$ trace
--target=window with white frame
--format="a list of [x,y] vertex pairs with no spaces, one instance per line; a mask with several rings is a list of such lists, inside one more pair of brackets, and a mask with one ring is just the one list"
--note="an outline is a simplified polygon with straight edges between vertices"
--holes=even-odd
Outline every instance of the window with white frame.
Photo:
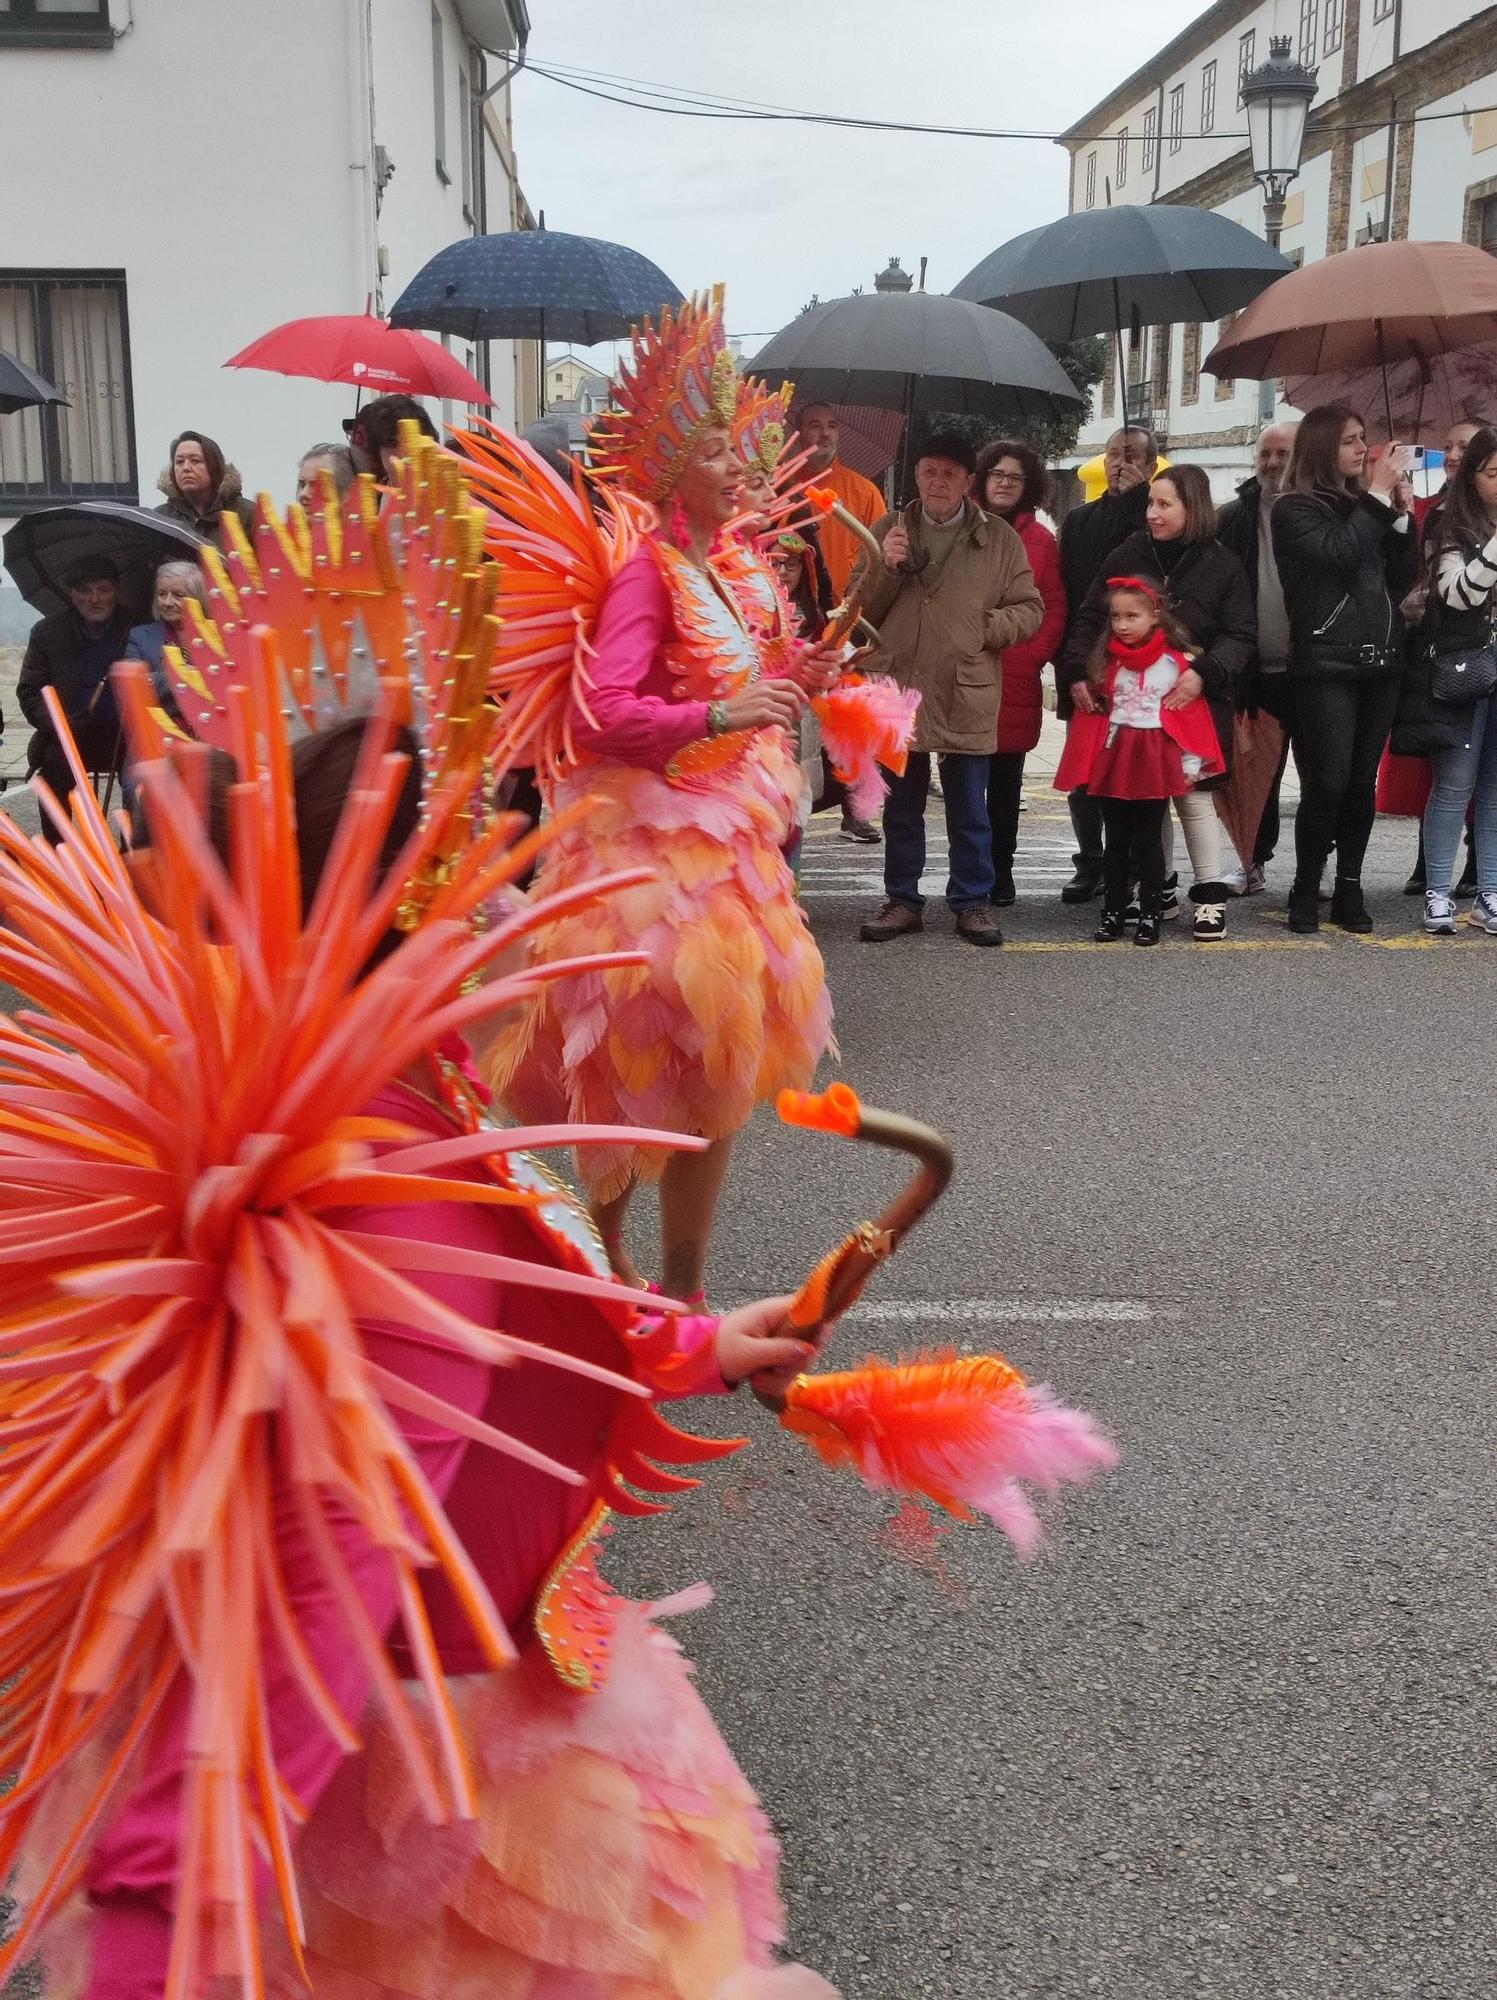
[[1373,18],[1376,23],[1392,18],[1395,12],[1396,0],[1374,0],[1373,11]]
[[1120,188],[1126,183],[1128,170],[1129,130],[1125,126],[1117,137],[1117,183]]
[[114,41],[108,0],[0,0],[0,44],[40,47],[111,47]]
[[1201,76],[1201,99],[1200,126],[1202,134],[1210,134],[1214,129],[1216,108],[1217,62],[1213,60],[1203,65]]
[[1255,66],[1255,50],[1256,38],[1255,31],[1250,30],[1242,35],[1239,40],[1238,76],[1239,90],[1243,81]]
[[435,167],[440,180],[450,185],[450,175],[447,168],[447,123],[445,33],[440,9],[433,3],[430,12]]
[[1143,114],[1141,169],[1146,174],[1154,170],[1158,147],[1158,117],[1157,108],[1149,107]]
[[1328,56],[1340,50],[1343,44],[1344,34],[1345,0],[1326,0],[1322,51],[1323,55]]
[[68,500],[110,498],[134,500],[138,489],[134,454],[125,278],[121,272],[0,270],[0,348],[20,359],[59,389],[67,404],[19,411],[0,422],[0,514]]
[[1182,149],[1183,137],[1185,88],[1183,83],[1173,87],[1170,94],[1169,121],[1169,149],[1171,154],[1176,154]]
[[1298,53],[1300,62],[1311,67],[1316,61],[1319,36],[1319,0],[1300,0]]
[[1085,178],[1085,206],[1089,209],[1095,206],[1097,154],[1093,151],[1087,155]]

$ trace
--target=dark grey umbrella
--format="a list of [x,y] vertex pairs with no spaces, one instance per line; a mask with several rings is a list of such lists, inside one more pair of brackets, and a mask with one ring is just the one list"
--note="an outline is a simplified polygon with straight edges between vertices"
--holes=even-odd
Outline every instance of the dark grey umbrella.
[[955,297],[1000,309],[1052,343],[1139,326],[1215,320],[1243,308],[1291,267],[1287,259],[1246,228],[1210,211],[1166,203],[1086,210],[1026,232],[993,251],[954,288]]
[[67,400],[58,389],[26,364],[8,353],[0,351],[0,414],[10,414],[21,409],[45,404],[67,406]]
[[0,546],[5,565],[24,599],[44,614],[69,608],[64,579],[75,563],[85,557],[109,556],[121,573],[121,601],[149,617],[155,569],[165,560],[198,560],[206,539],[181,522],[124,503],[97,501],[40,509],[22,516],[7,531]]
[[916,411],[982,415],[1011,423],[1030,418],[1050,419],[1076,409],[1085,401],[1040,339],[1006,315],[949,296],[918,292],[865,294],[832,300],[798,317],[768,342],[747,365],[747,372],[770,381],[791,380],[798,400],[863,405],[903,412],[907,453],[911,417]]
[[437,253],[408,284],[389,314],[391,325],[457,335],[471,340],[501,338],[567,341],[588,344],[627,336],[633,324],[683,302],[680,290],[651,260],[617,243],[543,229],[466,237]]
[[1040,339],[1009,317],[945,295],[913,292],[859,295],[832,300],[798,317],[771,339],[746,366],[749,373],[771,381],[792,380],[798,400],[866,405],[905,412],[930,411],[990,416],[1005,421],[1058,417],[1085,401]]

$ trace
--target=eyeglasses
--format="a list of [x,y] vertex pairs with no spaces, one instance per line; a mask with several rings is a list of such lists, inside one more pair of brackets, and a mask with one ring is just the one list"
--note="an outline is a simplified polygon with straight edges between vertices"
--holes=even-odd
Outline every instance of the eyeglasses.
[[988,484],[1011,485],[1023,486],[1025,476],[1021,473],[1011,473],[995,471],[988,475]]

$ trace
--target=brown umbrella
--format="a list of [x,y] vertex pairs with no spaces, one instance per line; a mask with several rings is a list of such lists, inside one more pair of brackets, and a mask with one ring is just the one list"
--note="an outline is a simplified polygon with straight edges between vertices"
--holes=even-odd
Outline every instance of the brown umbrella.
[[1257,379],[1336,375],[1362,369],[1377,369],[1385,420],[1392,425],[1392,394],[1387,372],[1404,363],[1428,364],[1441,354],[1497,341],[1497,259],[1473,245],[1406,241],[1368,245],[1316,261],[1279,279],[1248,306],[1202,366],[1217,377]]
[[1278,721],[1264,709],[1255,715],[1239,714],[1235,719],[1232,772],[1226,784],[1212,795],[1244,869],[1252,863],[1258,831],[1283,750],[1284,733]]

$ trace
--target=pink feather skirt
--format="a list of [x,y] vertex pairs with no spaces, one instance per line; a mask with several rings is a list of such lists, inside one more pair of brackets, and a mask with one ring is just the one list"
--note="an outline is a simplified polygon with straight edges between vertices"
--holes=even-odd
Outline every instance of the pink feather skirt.
[[[590,952],[637,949],[648,954],[645,965],[582,973],[545,985],[527,1009],[504,1026],[489,1059],[490,1082],[510,1113],[522,1122],[628,1123],[716,1138],[739,1131],[758,1103],[809,1083],[822,1054],[832,1049],[831,1010],[822,960],[781,850],[796,832],[802,779],[793,744],[783,731],[756,731],[735,764],[689,786],[633,766],[583,765],[556,789],[555,809],[586,797],[592,809],[547,851],[535,893],[542,897],[624,868],[645,867],[651,879],[542,928],[533,942],[532,963],[546,963]],[[635,1179],[657,1179],[666,1157],[659,1149],[588,1147],[578,1166],[594,1199],[612,1200]]]
[[[309,1941],[309,1974],[317,2000],[837,2000],[833,1988],[803,1968],[774,1963],[784,1919],[776,1888],[777,1848],[761,1808],[693,1686],[688,1661],[640,1606],[627,1606],[616,1629],[611,1677],[596,1695],[564,1688],[534,1646],[513,1669],[450,1682],[478,1791],[478,1821],[442,1828],[428,1823],[410,1786],[404,1761],[379,1720],[372,1721],[363,1752],[340,1768],[297,1843],[297,1868]],[[283,1938],[267,1941],[267,1988],[276,2000],[302,1993]]]

